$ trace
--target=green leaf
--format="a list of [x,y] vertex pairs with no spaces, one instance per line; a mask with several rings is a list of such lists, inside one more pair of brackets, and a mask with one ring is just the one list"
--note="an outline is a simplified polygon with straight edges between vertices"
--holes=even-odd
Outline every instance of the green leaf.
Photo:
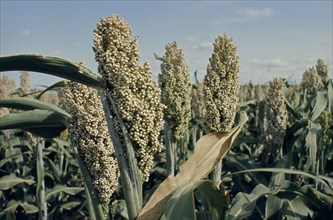
[[288,150],[292,150],[294,148],[294,144],[300,136],[298,131],[301,129],[302,129],[306,128],[308,124],[308,120],[305,119],[300,121],[295,121],[291,126],[287,128],[285,138],[285,143],[286,147]]
[[286,201],[285,202],[285,203],[281,210],[281,211],[285,217],[289,220],[296,220],[303,219],[307,219],[308,214],[313,212],[304,204],[302,198],[298,197],[292,200]]
[[316,98],[316,102],[313,110],[311,114],[312,115],[311,118],[312,121],[316,120],[324,109],[326,108],[327,104],[327,93],[325,92],[318,91],[317,94]]
[[266,101],[260,101],[259,104],[258,120],[258,123],[263,124],[264,124],[265,116],[265,111]]
[[257,199],[266,194],[269,192],[269,188],[261,184],[260,184],[255,187],[251,193],[251,194],[242,193],[238,193],[232,201],[231,205],[226,215],[226,219],[231,220],[237,220],[245,218],[252,215],[254,208],[255,208]]
[[299,112],[294,109],[292,105],[291,105],[287,99],[285,99],[285,101],[286,107],[289,113],[297,120],[301,120],[301,116]]
[[45,110],[31,110],[33,111],[28,111],[20,113],[12,114],[8,114],[1,117],[0,128],[1,130],[8,129],[15,129],[19,128],[22,129],[27,128],[50,127],[66,127],[66,118],[63,116],[53,111]]
[[53,111],[45,110],[31,110],[33,111],[28,111],[20,113],[12,114],[8,114],[1,117],[0,124],[0,130],[11,129],[21,129],[29,131],[33,133],[42,137],[53,137],[59,135],[62,131],[66,129],[67,122],[66,117]]
[[60,176],[60,172],[58,168],[53,162],[52,160],[45,156],[43,158],[45,162],[49,165],[50,169],[51,172],[57,181],[61,181]]
[[[265,210],[265,219],[268,219],[280,211],[283,205],[283,200],[280,199],[273,195],[268,195],[267,198]],[[283,173],[276,173],[272,175],[270,184],[270,188],[274,188],[278,186],[282,185],[285,180],[285,174]]]
[[10,200],[7,204],[6,206],[6,210],[5,208],[2,213],[5,214],[6,214],[6,219],[13,219],[15,218],[11,218],[15,215],[15,212],[19,204],[18,201],[14,200]]
[[59,107],[52,104],[40,101],[35,99],[27,98],[11,98],[9,99],[1,99],[0,102],[0,107],[12,108],[22,110],[32,110],[36,109],[53,111],[67,117],[71,117],[71,115]]
[[61,185],[56,185],[54,188],[47,190],[46,195],[46,201],[48,201],[50,200],[52,196],[56,195],[61,192],[64,192],[71,195],[74,195],[84,190],[84,187],[68,187]]
[[13,154],[8,157],[3,158],[5,159],[0,160],[0,168],[7,163],[12,161],[15,160],[16,160],[20,157],[22,157],[22,153],[20,150],[19,153],[17,153]]
[[66,210],[70,210],[82,204],[82,202],[80,201],[70,201],[72,202],[67,202],[60,206]]
[[128,214],[128,213],[125,200],[118,200],[115,205],[116,206],[112,208],[114,208],[114,212],[119,215],[125,219],[129,219]]
[[65,81],[60,81],[58,82],[57,82],[54,84],[48,87],[39,94],[39,95],[35,98],[40,99],[41,96],[48,91],[55,90],[59,88],[61,88],[65,87]]
[[183,185],[178,188],[168,202],[166,203],[163,214],[162,219],[196,219],[195,207],[194,190],[199,190],[204,197],[207,202],[209,212],[212,219],[220,219],[220,217],[224,215],[227,208],[227,199],[223,192],[217,188],[213,181],[199,181],[197,182],[190,182]]
[[246,173],[257,172],[263,172],[284,173],[301,175],[306,176],[324,184],[331,188],[333,188],[333,178],[328,177],[326,176],[313,174],[308,172],[283,168],[258,168],[254,169],[250,169],[242,171],[235,172],[230,174],[224,175],[223,178]]
[[6,56],[0,57],[0,72],[7,71],[28,71],[44,73],[60,77],[77,82],[90,86],[97,88],[101,87],[104,83],[103,79],[84,66],[70,61],[55,57],[51,57],[31,54],[25,54],[21,55],[11,56]]
[[[242,154],[235,154],[231,153],[225,156],[226,164],[228,164],[228,167],[232,168],[232,170],[243,170],[254,169],[258,168],[258,166],[254,164],[251,160],[248,155]],[[268,181],[261,175],[260,175],[249,173],[250,178],[254,181],[255,185],[262,183],[263,184],[268,184]]]
[[318,149],[317,142],[317,133],[319,132],[320,128],[320,124],[318,123],[313,123],[313,122],[309,120],[309,123],[308,128],[309,126],[309,131],[306,137],[305,142],[306,140],[306,145],[309,149],[308,148],[309,152],[306,165],[305,170],[308,170],[311,166],[312,168],[312,172],[315,172],[316,165],[317,159],[317,153]]
[[35,206],[27,203],[22,202],[22,201],[11,200],[7,203],[6,207],[7,208],[2,211],[7,214],[14,215],[16,210],[18,206],[20,206],[24,209],[26,214],[29,214],[38,212],[38,207]]
[[38,212],[38,207],[35,206],[30,204],[20,202],[19,205],[20,206],[25,210],[25,213],[29,214]]
[[3,190],[7,190],[18,184],[23,183],[28,183],[26,184],[30,185],[36,182],[35,181],[31,179],[23,179],[16,176],[14,175],[16,174],[9,174],[11,175],[2,176],[4,177],[0,178],[0,189]]
[[233,200],[230,208],[227,213],[227,219],[230,220],[242,219],[247,217],[251,215],[256,205],[256,201],[260,198],[265,195],[274,195],[282,199],[289,201],[299,198],[301,198],[303,204],[307,206],[311,210],[329,214],[330,210],[329,204],[322,201],[320,199],[308,186],[300,187],[293,183],[289,181],[285,181],[280,187],[272,189],[265,186],[261,184],[257,185],[250,194],[242,193],[238,193]]

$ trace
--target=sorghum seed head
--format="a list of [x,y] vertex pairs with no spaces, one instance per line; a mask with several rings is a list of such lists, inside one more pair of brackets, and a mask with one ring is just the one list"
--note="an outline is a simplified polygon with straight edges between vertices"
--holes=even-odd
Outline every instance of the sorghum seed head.
[[317,72],[321,79],[324,85],[328,80],[329,79],[328,72],[328,66],[329,65],[325,64],[324,60],[320,58],[317,62],[316,67]]
[[204,79],[204,93],[206,110],[205,123],[205,129],[207,132],[224,131],[231,129],[233,123],[237,108],[240,84],[239,83],[238,75],[239,69],[239,59],[236,53],[236,48],[232,42],[232,38],[227,38],[229,37],[225,34],[218,37],[213,45],[214,49],[212,56],[209,60],[209,63],[207,69],[207,73]]
[[[161,150],[162,146],[159,142],[158,136],[163,125],[163,113],[164,105],[160,103],[161,96],[161,92],[157,84],[152,80],[150,70],[148,63],[144,63],[144,65],[140,66],[139,50],[137,44],[137,38],[133,37],[131,29],[127,22],[116,15],[107,18],[101,19],[94,31],[94,46],[95,58],[98,63],[98,68],[100,73],[107,83],[108,89],[108,93],[115,102],[121,116],[132,140],[141,172],[143,180],[147,181],[149,177],[149,173],[153,162],[153,154]],[[121,137],[121,132],[119,128],[117,130]]]
[[21,74],[20,79],[21,77],[21,89],[24,95],[25,94],[29,94],[30,92],[30,77],[28,72],[26,71],[22,71]]
[[288,118],[288,114],[285,103],[285,98],[283,90],[284,81],[280,79],[274,78],[272,82],[270,82],[268,91],[266,104],[265,111],[265,116],[267,123],[267,133],[266,135],[268,144],[268,148],[270,151],[278,149],[283,143],[285,132],[287,125]]
[[162,93],[162,102],[166,107],[164,112],[164,116],[166,121],[169,125],[173,134],[173,138],[176,140],[180,140],[182,138],[185,131],[188,127],[191,116],[191,90],[190,75],[189,71],[188,66],[185,61],[185,57],[183,51],[177,47],[177,42],[171,42],[165,46],[166,51],[164,56],[158,59],[162,61],[161,66],[161,73],[159,76],[159,82]]
[[317,71],[314,67],[311,67],[304,72],[301,84],[301,86],[304,90],[305,88],[307,89],[307,93],[311,95],[315,95],[317,90],[318,91],[323,90],[324,86],[323,82]]
[[115,190],[118,184],[119,170],[114,150],[109,134],[107,126],[101,101],[97,90],[75,82],[66,81],[66,88],[63,90],[66,97],[65,105],[67,110],[71,115],[69,130],[71,133],[78,146],[78,150],[84,161],[92,177],[94,186],[99,193],[100,200],[106,203],[108,203],[112,194]]

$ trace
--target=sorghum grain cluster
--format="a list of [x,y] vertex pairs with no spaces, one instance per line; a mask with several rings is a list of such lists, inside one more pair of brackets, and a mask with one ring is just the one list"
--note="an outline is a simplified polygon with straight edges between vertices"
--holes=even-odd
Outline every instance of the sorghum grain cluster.
[[182,138],[185,131],[188,127],[191,116],[191,90],[190,75],[189,71],[188,66],[185,61],[185,57],[183,51],[177,47],[177,42],[172,42],[167,44],[165,48],[166,49],[165,56],[156,58],[162,61],[161,66],[161,73],[159,76],[159,83],[161,88],[162,96],[162,102],[166,107],[164,114],[165,119],[168,124],[173,132],[173,137],[175,140],[179,140]]
[[114,149],[111,142],[107,126],[101,101],[97,90],[75,82],[66,81],[67,88],[64,91],[66,98],[65,104],[67,110],[71,115],[69,130],[78,146],[78,150],[88,169],[93,180],[94,187],[97,189],[101,201],[108,203],[112,194],[115,190],[118,184],[119,172]]
[[131,29],[125,20],[116,15],[107,18],[101,19],[94,31],[94,46],[95,58],[98,63],[99,72],[106,81],[109,95],[115,102],[119,112],[123,120],[132,140],[143,180],[147,181],[149,177],[149,172],[153,163],[153,155],[157,152],[161,150],[162,146],[159,142],[158,138],[163,125],[163,111],[164,107],[161,103],[161,92],[157,84],[152,80],[149,66],[146,62],[141,67],[139,62],[140,58],[137,43],[137,38],[133,37]]
[[229,37],[225,34],[218,37],[213,45],[214,49],[212,56],[209,60],[210,61],[207,68],[207,73],[204,80],[204,93],[206,110],[205,123],[206,131],[210,132],[217,131],[225,131],[231,129],[234,119],[236,113],[239,96],[239,88],[240,88],[238,76],[239,68],[239,59],[236,53],[236,48],[232,42],[232,38],[227,38]]
[[304,72],[301,84],[301,88],[305,89],[305,88],[307,89],[307,93],[311,95],[315,95],[317,91],[323,90],[324,86],[322,79],[319,75],[316,69],[317,68],[311,67],[308,69]]
[[265,115],[267,123],[267,133],[266,135],[268,143],[268,148],[270,152],[274,151],[274,150],[279,148],[283,144],[283,140],[285,135],[285,131],[287,126],[288,114],[285,103],[285,98],[283,90],[284,81],[280,79],[274,78],[272,82],[270,82],[268,91],[266,104],[265,111]]

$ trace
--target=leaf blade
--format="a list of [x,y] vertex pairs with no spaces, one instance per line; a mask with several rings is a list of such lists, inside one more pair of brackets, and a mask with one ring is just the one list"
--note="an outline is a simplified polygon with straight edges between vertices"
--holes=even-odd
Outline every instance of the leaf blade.
[[51,57],[39,55],[31,54],[21,54],[23,55],[8,56],[4,56],[0,57],[0,72],[7,71],[28,71],[44,73],[64,78],[70,80],[78,82],[83,84],[97,88],[101,87],[104,83],[103,79],[99,76],[95,74],[85,66],[66,60],[56,57]]
[[180,173],[174,177],[170,176],[163,181],[151,197],[148,202],[143,208],[138,216],[138,220],[143,219],[147,220],[159,218],[162,214],[165,203],[170,199],[173,192],[180,186],[190,181],[197,181],[205,177],[225,155],[231,147],[233,142],[241,130],[242,124],[241,124],[229,132],[217,132],[205,135],[197,142],[194,153],[185,163],[180,166]]
[[0,189],[3,190],[7,190],[18,184],[23,183],[28,183],[26,184],[30,185],[36,182],[35,181],[31,179],[23,179],[16,176],[14,175],[16,174],[9,174],[11,175],[2,176],[4,177],[0,178]]

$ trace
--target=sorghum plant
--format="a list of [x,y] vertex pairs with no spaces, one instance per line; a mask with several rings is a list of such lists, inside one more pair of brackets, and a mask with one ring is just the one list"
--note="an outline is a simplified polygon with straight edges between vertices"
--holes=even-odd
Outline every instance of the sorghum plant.
[[206,130],[207,132],[222,131],[226,131],[231,129],[233,123],[237,108],[239,89],[240,88],[238,76],[239,68],[239,59],[236,53],[236,47],[232,44],[232,38],[230,38],[225,34],[216,38],[214,45],[214,51],[207,68],[207,74],[204,79],[204,93],[206,109],[205,124]]
[[287,125],[288,118],[288,114],[285,103],[285,97],[283,91],[284,80],[275,78],[271,83],[270,81],[267,97],[266,99],[265,116],[267,123],[266,137],[267,145],[267,151],[269,155],[276,156],[277,151],[282,147],[283,142]]
[[94,187],[98,191],[100,200],[104,203],[109,203],[112,194],[115,190],[118,184],[119,170],[117,162],[115,158],[115,152],[110,139],[102,105],[98,92],[96,89],[74,82],[66,81],[66,88],[63,90],[66,96],[66,109],[71,115],[69,129],[78,148],[78,151],[90,173]]
[[301,84],[301,88],[304,89],[306,88],[309,95],[315,95],[317,90],[318,91],[323,90],[324,86],[322,79],[319,75],[316,69],[317,68],[311,67],[304,72]]
[[30,89],[31,85],[30,80],[29,72],[25,71],[22,71],[21,74],[20,78],[21,80],[21,88],[23,95],[26,95],[30,93]]
[[190,76],[188,66],[185,61],[185,57],[183,51],[177,47],[177,42],[170,42],[165,47],[166,51],[163,57],[154,56],[159,60],[162,61],[161,66],[161,73],[159,76],[159,82],[162,94],[162,103],[167,107],[164,109],[165,127],[164,131],[167,160],[167,174],[174,175],[176,164],[176,160],[175,156],[176,154],[177,142],[184,138],[184,133],[188,128],[191,117],[191,91]]
[[[214,45],[213,43],[214,49],[212,56],[209,60],[209,63],[207,69],[207,73],[204,79],[204,92],[206,111],[205,120],[205,124],[204,124],[206,132],[227,131],[231,129],[236,113],[239,96],[239,88],[240,88],[238,76],[239,68],[239,59],[236,53],[236,48],[232,42],[232,38],[230,38],[225,34],[224,34],[216,38]],[[215,169],[214,180],[219,182],[221,175],[222,160]]]
[[[153,163],[153,155],[157,152],[161,150],[162,146],[159,142],[158,138],[163,124],[163,112],[164,106],[160,103],[161,96],[161,92],[156,83],[152,80],[150,70],[148,63],[144,63],[144,65],[140,67],[139,58],[139,50],[137,44],[137,38],[133,37],[131,29],[127,22],[116,15],[100,20],[94,32],[94,46],[95,58],[99,65],[98,70],[105,80],[107,84],[108,97],[114,101],[127,129],[133,145],[143,180],[147,181],[149,177],[149,172]],[[111,108],[111,114],[115,115],[115,111]],[[122,133],[118,125],[118,133]],[[120,123],[115,120],[116,125]]]
[[161,88],[162,96],[161,102],[167,107],[164,111],[164,116],[165,120],[168,124],[173,132],[172,137],[175,140],[179,140],[182,138],[185,131],[188,127],[191,116],[191,90],[190,75],[189,71],[188,66],[185,61],[185,57],[183,51],[177,47],[177,42],[170,42],[165,47],[166,51],[164,57],[156,57],[157,59],[162,61],[161,68],[161,73],[159,76],[159,83]]
[[316,66],[315,65],[318,74],[320,77],[324,85],[326,84],[329,78],[328,73],[328,66],[329,65],[325,64],[324,60],[320,58],[321,59],[318,59]]

